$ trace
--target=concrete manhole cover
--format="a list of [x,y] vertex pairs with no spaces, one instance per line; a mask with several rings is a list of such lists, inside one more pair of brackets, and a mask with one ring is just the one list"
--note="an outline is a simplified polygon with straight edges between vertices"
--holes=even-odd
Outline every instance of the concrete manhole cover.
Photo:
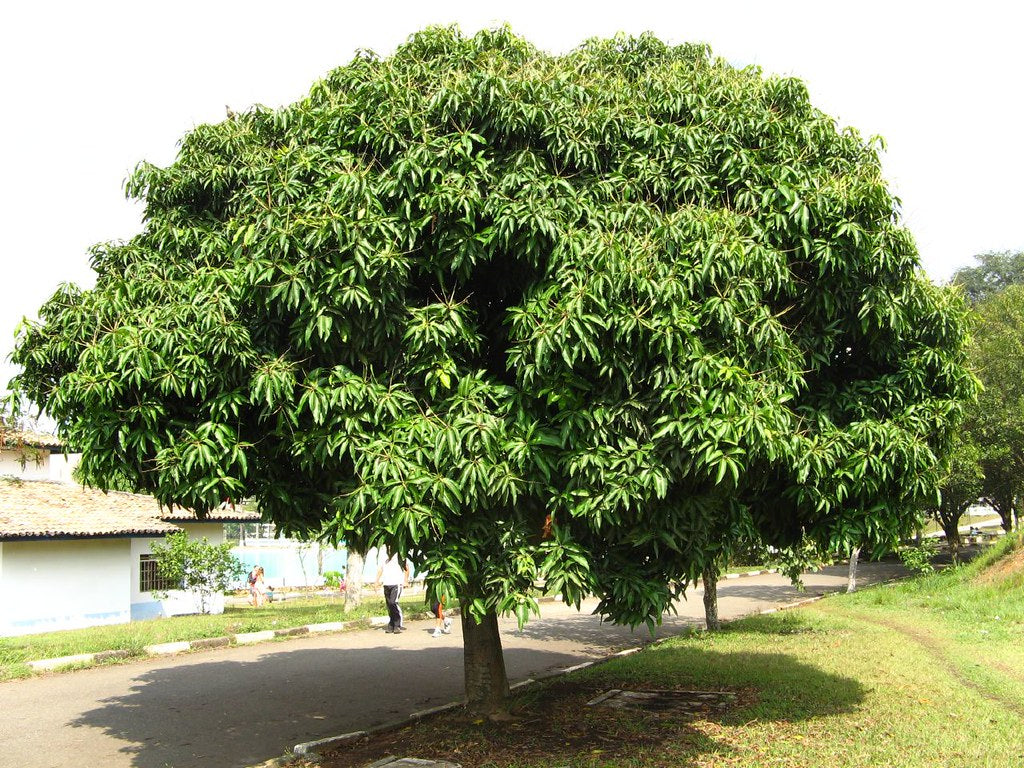
[[461,768],[460,764],[444,761],[440,761],[411,758],[400,758],[391,756],[370,764],[367,768]]
[[724,711],[735,704],[737,695],[727,692],[685,691],[636,691],[613,689],[588,702],[588,706],[598,705],[622,709],[683,714],[692,714],[709,710]]

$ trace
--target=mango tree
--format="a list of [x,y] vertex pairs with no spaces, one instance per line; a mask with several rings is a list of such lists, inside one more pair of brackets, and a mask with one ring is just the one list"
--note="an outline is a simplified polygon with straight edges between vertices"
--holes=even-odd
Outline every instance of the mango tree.
[[782,548],[808,538],[834,550],[849,541],[891,541],[914,526],[916,501],[933,493],[951,419],[974,388],[963,359],[964,320],[960,300],[921,277],[917,252],[882,176],[877,147],[813,107],[801,81],[732,67],[701,45],[669,46],[649,35],[589,41],[567,55],[547,55],[504,28],[464,37],[455,29],[433,28],[415,35],[387,59],[364,52],[314,85],[306,99],[276,110],[257,107],[188,133],[170,167],[138,166],[127,191],[145,203],[145,230],[129,241],[94,248],[95,288],[63,287],[24,330],[13,358],[24,368],[13,385],[57,420],[64,438],[84,451],[83,472],[101,487],[120,472],[163,502],[205,511],[227,498],[252,497],[283,532],[338,538],[361,552],[381,544],[412,559],[433,592],[462,603],[467,697],[474,710],[500,715],[508,692],[496,617],[509,612],[524,623],[537,609],[535,587],[541,581],[572,603],[597,594],[599,612],[615,622],[653,625],[729,539],[751,525],[765,543]]

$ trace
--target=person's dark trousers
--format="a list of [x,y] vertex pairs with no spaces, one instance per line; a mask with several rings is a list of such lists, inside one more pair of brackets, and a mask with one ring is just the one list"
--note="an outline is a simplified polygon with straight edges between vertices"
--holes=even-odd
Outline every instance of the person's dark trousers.
[[402,591],[402,585],[385,585],[383,588],[389,616],[389,630],[401,629],[403,625],[403,617],[399,602]]

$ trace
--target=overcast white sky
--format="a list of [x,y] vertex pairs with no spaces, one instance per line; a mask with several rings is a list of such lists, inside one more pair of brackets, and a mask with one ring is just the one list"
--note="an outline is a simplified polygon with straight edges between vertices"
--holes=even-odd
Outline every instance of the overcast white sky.
[[196,124],[225,119],[225,104],[239,111],[256,102],[276,107],[302,97],[316,78],[351,59],[357,47],[388,54],[412,32],[432,23],[458,23],[466,34],[504,22],[544,50],[563,53],[588,37],[651,31],[669,43],[701,41],[736,65],[759,64],[766,72],[798,76],[808,84],[814,104],[846,124],[887,139],[884,167],[920,249],[924,267],[934,280],[943,281],[981,251],[1024,248],[1024,90],[1021,86],[1020,39],[1024,10],[1011,0],[976,0],[966,3],[793,0],[737,2],[569,2],[522,0],[505,3],[390,0],[386,2],[215,0],[51,2],[39,0],[14,4],[4,11],[0,61],[0,150],[3,154],[0,213],[0,391],[13,371],[6,363],[21,316],[32,316],[61,281],[92,285],[86,249],[96,242],[130,237],[139,230],[139,210],[123,198],[122,185],[127,173],[142,159],[161,165],[172,162],[178,139]]

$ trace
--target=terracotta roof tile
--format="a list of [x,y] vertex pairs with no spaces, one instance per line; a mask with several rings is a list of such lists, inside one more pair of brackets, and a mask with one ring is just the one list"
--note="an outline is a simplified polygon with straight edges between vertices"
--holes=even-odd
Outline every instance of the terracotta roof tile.
[[[225,505],[219,508],[210,510],[203,522],[258,522],[262,519],[259,513]],[[160,519],[165,521],[184,522],[197,520],[196,514],[191,510],[175,507],[171,510],[163,509],[160,514]]]
[[[194,512],[176,509],[171,513],[159,506],[155,499],[149,496],[112,491],[107,493],[73,484],[0,478],[0,540],[47,537],[88,537],[122,535],[163,535],[180,529],[171,521],[184,522],[197,520]],[[257,513],[227,510],[215,510],[207,519],[212,522],[259,520]]]
[[0,426],[0,447],[12,449],[24,446],[51,449],[60,449],[63,445],[62,441],[57,437],[51,434],[17,430]]

